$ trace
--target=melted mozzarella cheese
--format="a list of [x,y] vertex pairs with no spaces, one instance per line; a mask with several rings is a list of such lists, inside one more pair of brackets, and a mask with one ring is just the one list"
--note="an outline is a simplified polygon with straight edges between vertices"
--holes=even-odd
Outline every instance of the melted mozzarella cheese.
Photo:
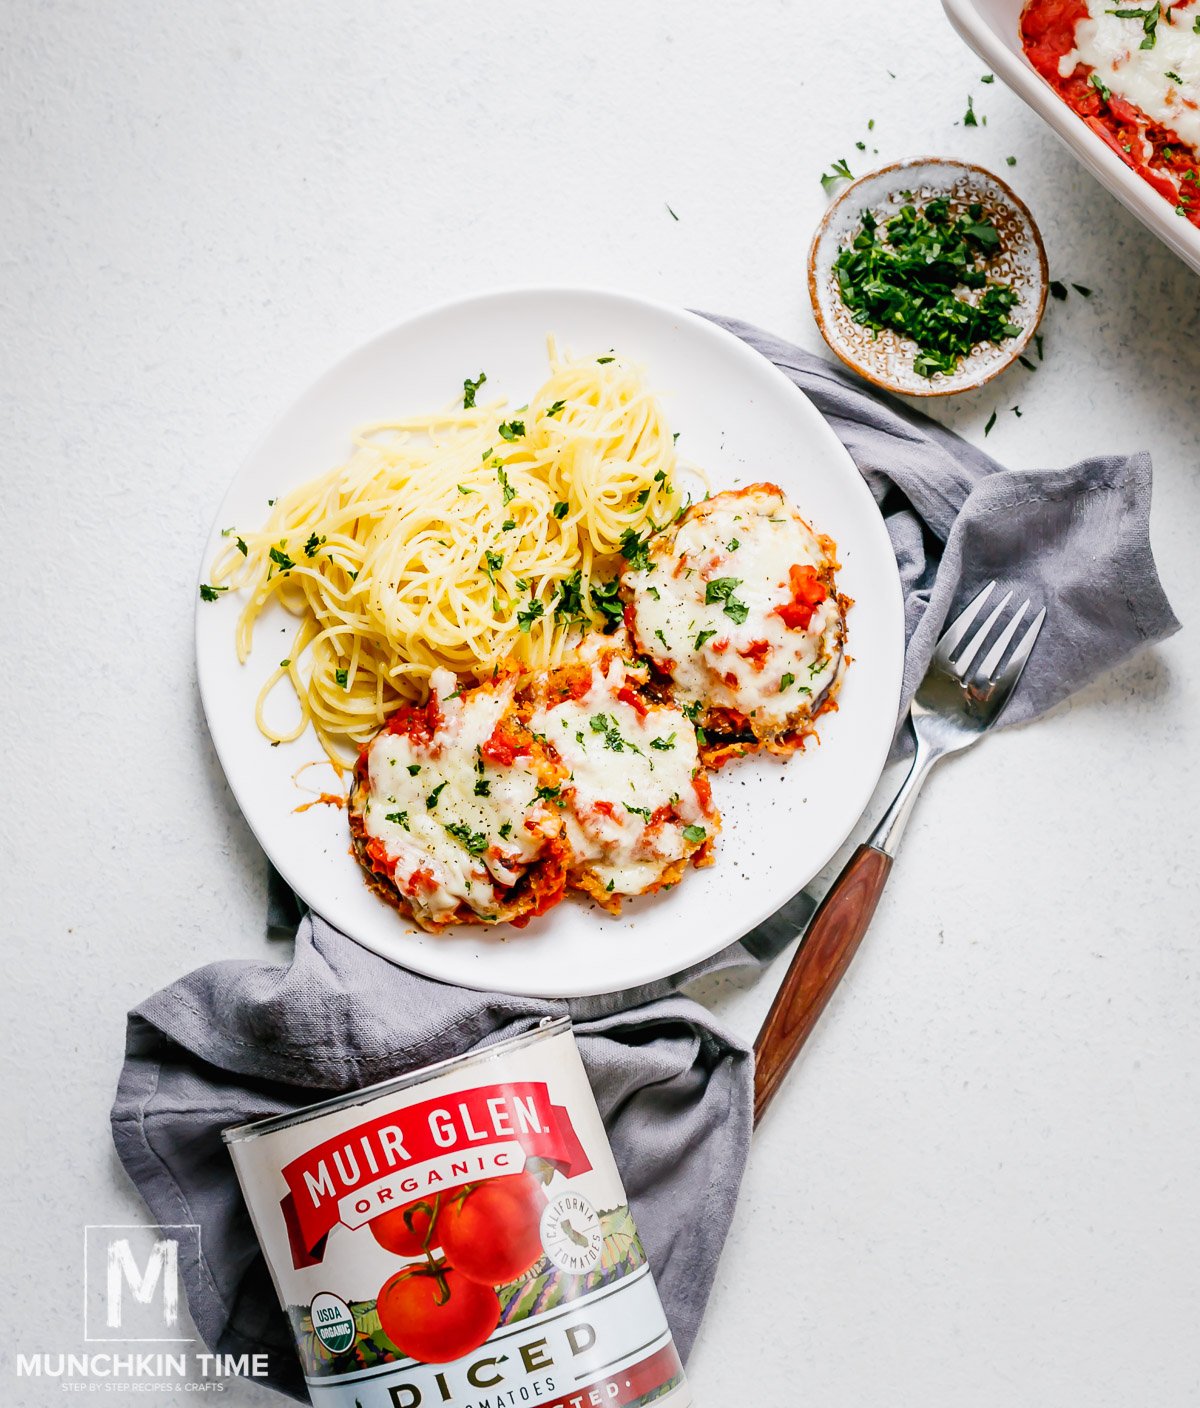
[[[678,709],[652,705],[645,714],[617,696],[626,682],[625,665],[616,657],[605,672],[595,665],[586,694],[542,707],[534,716],[533,726],[555,749],[572,775],[562,789],[568,805],[565,815],[568,836],[576,857],[613,892],[628,895],[642,894],[659,880],[665,868],[693,853],[715,829],[692,785],[699,763],[694,727]],[[687,827],[703,827],[705,836],[684,836]],[[651,824],[659,809],[670,810],[670,817]]]
[[758,732],[781,727],[822,696],[836,674],[840,607],[832,596],[816,607],[806,630],[789,628],[776,610],[791,600],[790,570],[793,565],[821,569],[828,561],[820,540],[778,492],[764,486],[747,492],[721,494],[692,510],[652,556],[652,570],[627,573],[623,581],[633,589],[638,643],[673,680],[678,692],[690,700],[736,710],[752,718]]
[[[369,793],[363,817],[366,833],[379,839],[395,865],[396,886],[434,918],[443,917],[463,902],[480,915],[488,915],[498,903],[494,881],[510,887],[539,855],[541,841],[536,829],[553,820],[547,802],[537,796],[538,780],[527,758],[517,757],[511,766],[492,766],[478,753],[512,703],[512,685],[453,698],[456,680],[448,671],[438,669],[431,677],[431,691],[437,695],[443,720],[435,738],[428,744],[398,733],[381,733],[369,747]],[[422,869],[432,877],[428,884],[413,881]]]
[[1140,19],[1118,17],[1110,11],[1119,8],[1112,0],[1086,0],[1088,17],[1076,25],[1075,48],[1059,60],[1059,73],[1066,79],[1080,62],[1090,67],[1110,90],[1163,126],[1172,129],[1183,142],[1200,151],[1200,36],[1194,28],[1200,13],[1200,0],[1173,8],[1173,23],[1168,23],[1166,13],[1161,14],[1151,49],[1140,48],[1145,36]]

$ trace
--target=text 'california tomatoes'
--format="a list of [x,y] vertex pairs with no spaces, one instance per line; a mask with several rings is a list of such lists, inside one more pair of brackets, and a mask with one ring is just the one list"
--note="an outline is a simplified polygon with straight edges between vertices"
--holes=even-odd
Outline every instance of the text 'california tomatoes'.
[[469,1279],[492,1287],[511,1282],[524,1274],[544,1255],[539,1229],[546,1198],[536,1178],[526,1173],[492,1178],[444,1198],[434,1235],[450,1264]]
[[427,1363],[447,1363],[466,1355],[484,1343],[499,1324],[500,1304],[493,1290],[469,1279],[450,1266],[412,1265],[401,1270],[387,1281],[378,1294],[376,1309],[384,1335],[405,1354]]

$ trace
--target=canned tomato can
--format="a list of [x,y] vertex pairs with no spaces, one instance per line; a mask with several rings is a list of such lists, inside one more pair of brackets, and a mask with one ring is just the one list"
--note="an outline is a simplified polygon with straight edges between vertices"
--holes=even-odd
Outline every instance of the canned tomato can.
[[524,1035],[288,1115],[227,1129],[224,1133],[257,1235],[295,1338],[312,1402],[334,1408],[595,1408],[620,1408],[652,1402],[687,1408],[692,1400],[568,1019],[548,1020]]

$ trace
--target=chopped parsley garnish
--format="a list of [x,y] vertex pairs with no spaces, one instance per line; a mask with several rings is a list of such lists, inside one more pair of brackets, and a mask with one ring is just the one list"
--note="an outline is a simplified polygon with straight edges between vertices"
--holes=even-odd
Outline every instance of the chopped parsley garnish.
[[538,787],[535,794],[535,800],[542,800],[554,802],[560,808],[565,807],[565,802],[561,797],[561,784]]
[[296,565],[286,551],[286,540],[281,539],[278,546],[272,546],[269,551],[269,556],[272,562],[284,572],[289,571]]
[[649,488],[644,488],[637,493],[636,498],[636,502],[638,506],[644,506],[648,501],[651,492]]
[[650,822],[652,814],[648,808],[634,806],[627,803],[622,803],[626,811],[631,814],[642,818],[646,823]]
[[461,483],[456,486],[459,494],[465,496],[477,492],[475,489],[465,486]]
[[981,76],[980,81],[985,84],[990,84],[994,83],[994,76],[992,73],[988,73]]
[[597,364],[604,365],[614,361],[614,357],[611,355],[596,358]]
[[634,528],[628,528],[623,532],[620,542],[620,550],[625,559],[634,570],[649,570],[651,566],[647,549],[649,534],[643,539]]
[[348,680],[349,674],[348,669],[335,669],[335,678],[337,685],[343,689],[348,689]]
[[1200,34],[1200,14],[1195,19],[1193,29],[1196,34]]
[[[952,216],[947,198],[928,201],[922,210],[909,203],[882,226],[869,210],[862,213],[862,225],[851,244],[840,252],[834,266],[841,298],[855,321],[877,332],[888,328],[915,341],[914,371],[924,377],[953,372],[975,345],[985,341],[999,342],[1022,331],[1008,318],[1019,297],[1014,287],[989,275],[988,260],[1000,250],[1000,235],[977,203],[969,206],[964,214]],[[979,296],[970,299],[958,295],[960,287]]]
[[544,614],[544,608],[542,603],[532,597],[525,609],[518,613],[517,619],[519,628],[522,633],[529,633],[534,622]]
[[[613,751],[624,752],[627,742],[621,734],[615,720],[610,720],[606,713],[600,713],[590,717],[589,724],[592,732],[603,735],[606,747]],[[634,745],[628,744],[632,751],[641,752]]]
[[651,740],[650,747],[658,751],[667,751],[673,749],[675,745],[676,734],[673,732],[666,738],[657,737]]
[[594,609],[601,618],[603,623],[602,629],[605,634],[610,634],[619,627],[623,619],[623,604],[620,597],[618,581],[615,579],[605,584],[593,584],[590,589],[591,602]]
[[969,96],[967,102],[967,108],[963,120],[964,127],[975,127],[979,126],[979,121],[974,111],[973,102],[973,97]]
[[304,548],[305,555],[311,559],[315,556],[320,547],[326,543],[326,537],[323,535],[319,537],[314,531],[305,543]]
[[994,408],[984,428],[984,433],[985,437],[989,434],[996,424],[997,418],[997,413]]
[[1005,158],[1007,166],[1015,167],[1017,163],[1017,158],[1014,156],[1009,156]]
[[704,744],[707,738],[706,731],[699,725],[699,720],[703,713],[703,704],[698,700],[681,706],[682,712],[694,725],[698,744]]
[[824,191],[828,195],[841,180],[853,180],[853,174],[844,158],[832,163],[831,171],[822,175],[820,179]]
[[486,374],[481,371],[475,380],[465,379],[463,385],[463,406],[468,409],[476,407],[476,394],[479,389],[487,380]]
[[410,830],[407,811],[393,812],[395,813],[386,814],[385,819],[389,822],[402,826],[406,830]]
[[505,441],[512,442],[525,435],[525,423],[515,419],[509,422],[503,422],[498,426],[499,433]]
[[1028,371],[1036,371],[1036,366],[1026,355],[1020,355],[1018,358],[1019,363]]
[[1058,301],[1065,301],[1068,296],[1068,292],[1065,285],[1060,280],[1052,280],[1048,286],[1050,294]]
[[501,526],[501,531],[509,531],[516,528],[515,521],[511,519],[506,519]]
[[781,678],[779,689],[780,694],[784,692],[795,682],[795,676],[791,673],[785,673]]
[[516,491],[511,485],[505,470],[503,467],[498,467],[496,472],[498,480],[502,489],[502,504],[506,505],[516,497]]
[[466,824],[462,823],[444,824],[444,830],[452,837],[460,842],[472,856],[482,855],[486,850],[488,844],[486,832],[472,832]]
[[490,781],[479,777],[474,784],[474,795],[482,797],[490,796]]
[[706,641],[710,639],[718,633],[712,629],[700,631],[695,638],[694,649],[698,651],[702,648]]
[[1094,70],[1089,76],[1088,81],[1099,95],[1103,101],[1108,102],[1111,98],[1111,90]]
[[485,550],[485,558],[489,575],[501,569],[504,561],[504,554],[496,551]]
[[546,410],[545,415],[548,417],[556,417],[560,415],[565,406],[565,401],[560,399],[556,401]]
[[209,602],[216,601],[221,594],[229,590],[227,586],[214,586],[207,583],[201,583],[199,589],[199,594],[202,601]]
[[502,839],[507,839],[510,837],[513,827],[512,821],[505,821],[500,828],[499,833]]
[[447,784],[445,780],[436,786],[426,798],[426,806],[427,810],[433,810],[436,806],[440,795]]
[[569,510],[569,504],[565,501],[559,501],[555,503],[552,512],[554,517],[560,520],[566,517]]
[[731,539],[727,545],[727,550],[731,552],[736,551],[740,548],[740,542],[736,537]]
[[679,218],[670,205],[664,202],[667,211],[674,221],[678,222]]
[[665,649],[669,650],[669,645],[661,629],[655,628],[654,635],[659,641]]
[[725,613],[738,624],[744,623],[748,616],[749,608],[732,594],[741,583],[741,579],[726,577],[710,580],[706,585],[705,600],[706,604],[721,602]]
[[1156,2],[1144,8],[1119,8],[1108,10],[1104,13],[1110,14],[1122,19],[1141,19],[1144,36],[1139,47],[1144,50],[1154,49],[1156,41],[1156,31],[1160,16],[1161,5]]
[[688,825],[683,830],[683,838],[690,843],[700,843],[705,839],[707,834],[706,830],[703,826],[695,825]]
[[554,615],[557,619],[587,624],[588,617],[582,593],[581,572],[577,570],[561,583],[554,607]]
[[409,764],[406,769],[411,776],[415,776],[421,772],[421,765],[417,764]]
[[1183,81],[1182,77],[1175,72],[1169,70],[1165,72],[1165,76],[1176,83],[1181,85]]
[[238,550],[244,557],[248,555],[248,551],[247,544],[241,536],[237,536],[235,539],[235,543]]

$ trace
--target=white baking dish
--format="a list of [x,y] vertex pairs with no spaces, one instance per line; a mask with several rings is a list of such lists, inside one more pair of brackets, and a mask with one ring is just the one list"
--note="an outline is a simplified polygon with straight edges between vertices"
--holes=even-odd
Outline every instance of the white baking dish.
[[943,8],[956,31],[993,71],[1043,118],[1099,181],[1196,272],[1200,274],[1200,229],[1175,213],[1174,207],[1123,162],[1113,152],[1035,71],[1023,53],[1018,26],[1025,0],[942,0]]

